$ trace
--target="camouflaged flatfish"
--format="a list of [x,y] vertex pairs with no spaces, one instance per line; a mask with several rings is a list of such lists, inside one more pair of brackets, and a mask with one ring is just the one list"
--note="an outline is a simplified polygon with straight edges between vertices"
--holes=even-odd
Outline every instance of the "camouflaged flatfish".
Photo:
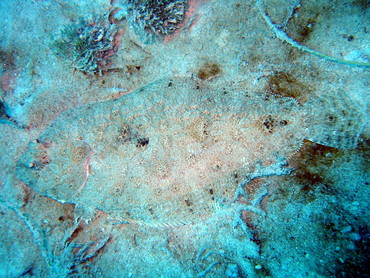
[[[39,193],[63,202],[74,203],[83,208],[99,209],[120,219],[153,225],[171,225],[191,223],[209,217],[217,205],[233,198],[238,182],[258,163],[270,164],[278,157],[288,157],[299,149],[304,139],[339,148],[355,148],[367,117],[355,103],[347,99],[316,98],[302,106],[294,99],[257,92],[200,84],[191,79],[174,78],[157,81],[118,99],[79,107],[65,112],[36,140],[30,143],[29,148],[17,163],[17,176]],[[235,172],[240,177],[237,182]]]

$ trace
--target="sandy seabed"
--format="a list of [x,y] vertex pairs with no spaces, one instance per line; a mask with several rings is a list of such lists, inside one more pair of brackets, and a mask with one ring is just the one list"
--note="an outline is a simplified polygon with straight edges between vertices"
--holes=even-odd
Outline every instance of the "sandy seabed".
[[[258,174],[260,150],[256,147],[248,154],[247,167],[226,173],[234,179],[230,185],[236,191],[239,184],[245,182],[247,195],[233,205],[217,207],[207,219],[185,225],[172,225],[159,221],[158,225],[118,220],[105,210],[88,211],[78,202],[55,200],[53,194],[44,194],[21,180],[16,171],[18,161],[31,142],[35,142],[62,113],[79,106],[117,99],[158,80],[166,78],[188,78],[203,88],[209,86],[227,90],[233,86],[270,95],[293,98],[302,106],[317,98],[335,99],[333,103],[354,103],[344,106],[352,116],[351,109],[358,110],[366,117],[369,97],[369,66],[370,58],[369,31],[370,7],[368,1],[349,0],[319,1],[276,0],[252,1],[227,1],[213,0],[189,1],[188,13],[179,30],[170,36],[146,44],[141,33],[130,22],[117,16],[126,7],[124,1],[79,1],[3,0],[0,4],[1,17],[0,48],[1,71],[0,144],[0,215],[0,277],[290,277],[368,277],[369,221],[369,129],[364,118],[351,119],[351,124],[361,123],[361,128],[348,134],[359,134],[355,148],[337,148],[307,140],[286,158],[293,171],[283,175],[278,171],[268,174]],[[117,18],[108,22],[117,25],[117,34],[112,41],[112,48],[101,55],[96,73],[85,73],[75,68],[72,61],[56,55],[53,44],[65,27],[81,19],[94,21],[94,16],[112,15],[112,10]],[[288,36],[298,43],[325,55],[321,58],[303,51],[279,38],[265,20],[264,13]],[[276,123],[266,114],[251,133],[270,136]],[[85,159],[78,172],[84,177],[88,171],[94,171],[94,164]],[[329,61],[328,56],[365,65],[359,66]],[[196,137],[199,148],[205,132]],[[316,108],[313,118],[326,112]],[[268,142],[258,147],[275,149]],[[143,201],[156,197],[144,196]]]

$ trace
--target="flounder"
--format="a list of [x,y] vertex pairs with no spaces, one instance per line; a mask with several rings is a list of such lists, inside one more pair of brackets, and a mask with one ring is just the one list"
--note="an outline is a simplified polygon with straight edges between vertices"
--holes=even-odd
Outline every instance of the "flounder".
[[270,164],[278,157],[288,157],[299,149],[304,139],[339,148],[355,148],[367,117],[354,100],[347,99],[315,98],[302,106],[294,99],[258,92],[246,91],[240,88],[223,88],[209,84],[199,84],[191,78],[174,78],[156,81],[116,100],[84,105],[65,112],[56,119],[36,141],[32,142],[17,164],[17,176],[39,193],[62,202],[74,203],[81,207],[99,209],[120,219],[150,225],[172,225],[196,222],[210,216],[216,206],[232,199],[241,177],[246,175],[257,163]]

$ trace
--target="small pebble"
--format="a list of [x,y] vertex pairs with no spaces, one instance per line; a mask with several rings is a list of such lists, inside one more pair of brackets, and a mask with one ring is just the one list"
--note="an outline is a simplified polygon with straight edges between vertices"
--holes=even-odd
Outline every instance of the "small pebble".
[[258,263],[255,267],[256,270],[261,270],[262,268],[263,267],[259,264]]
[[228,264],[227,269],[225,273],[227,277],[231,278],[235,278],[239,277],[239,269],[237,265],[238,264]]
[[352,231],[352,227],[351,226],[347,226],[340,231],[342,234],[348,233]]

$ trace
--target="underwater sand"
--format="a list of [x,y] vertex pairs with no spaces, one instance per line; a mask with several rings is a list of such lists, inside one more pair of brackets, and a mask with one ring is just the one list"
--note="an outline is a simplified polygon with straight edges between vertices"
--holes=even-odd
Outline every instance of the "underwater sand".
[[[368,277],[369,207],[369,129],[367,123],[370,51],[368,23],[370,18],[370,7],[367,1],[314,1],[281,0],[247,1],[193,0],[188,2],[184,17],[174,14],[171,22],[145,25],[135,3],[129,7],[122,1],[35,1],[5,0],[0,3],[1,18],[0,47],[1,72],[0,109],[0,182],[1,244],[0,277]],[[99,66],[78,67],[82,59],[57,55],[53,42],[62,36],[64,29],[81,19],[87,21],[87,31],[97,36],[89,42],[96,45],[106,38],[93,27],[110,27],[117,35],[108,42],[112,46],[97,53]],[[266,16],[296,43],[317,51],[313,54],[279,36],[266,21]],[[174,28],[177,19],[179,28],[163,37],[152,32],[161,28]],[[163,1],[170,7],[176,6],[181,11],[183,1]],[[127,20],[118,16],[128,7]],[[99,16],[105,20],[102,25],[94,24]]]

